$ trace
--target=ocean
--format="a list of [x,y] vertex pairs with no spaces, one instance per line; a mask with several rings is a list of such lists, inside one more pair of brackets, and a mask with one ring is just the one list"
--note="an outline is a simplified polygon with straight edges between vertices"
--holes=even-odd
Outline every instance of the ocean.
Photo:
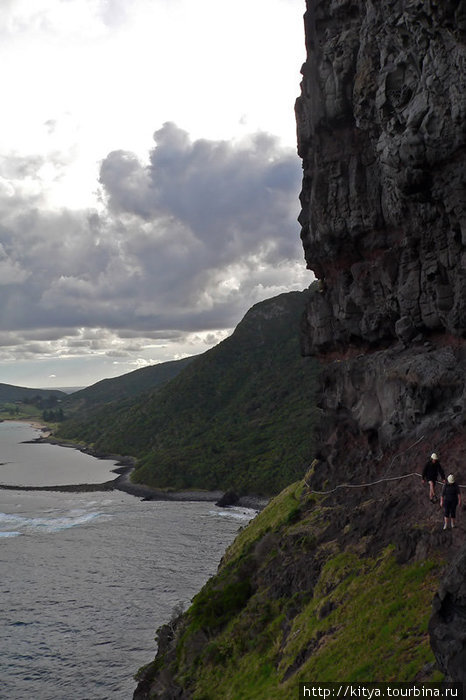
[[[0,699],[5,700],[130,700],[136,686],[133,676],[139,667],[151,661],[156,653],[155,632],[158,627],[168,621],[179,606],[187,607],[192,597],[215,571],[225,550],[237,533],[256,514],[252,509],[234,508],[222,509],[209,502],[176,502],[144,501],[121,491],[81,493],[8,490],[0,490],[0,608],[1,646]],[[41,434],[26,423],[0,423],[0,483],[30,486],[105,482],[113,476],[114,462],[94,459],[75,450],[40,444],[23,444]]]

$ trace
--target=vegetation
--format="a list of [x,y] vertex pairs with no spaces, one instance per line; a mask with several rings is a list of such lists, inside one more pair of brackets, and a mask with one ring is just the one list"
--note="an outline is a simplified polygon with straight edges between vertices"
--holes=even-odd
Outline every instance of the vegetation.
[[66,393],[59,390],[49,389],[35,389],[27,388],[0,383],[0,405],[7,403],[23,402],[26,403],[35,403],[35,404],[46,401],[49,399],[53,400],[66,398]]
[[0,420],[11,419],[26,420],[59,420],[63,419],[62,397],[67,396],[59,390],[47,390],[29,389],[10,385],[0,384]]
[[313,453],[314,396],[318,366],[312,358],[301,358],[297,331],[308,291],[284,294],[256,305],[248,313],[230,337],[211,350],[197,357],[174,378],[162,387],[142,396],[122,400],[81,413],[60,426],[56,437],[88,443],[99,453],[129,454],[139,459],[134,480],[161,488],[235,489],[244,493],[275,494],[303,473]]
[[85,388],[68,395],[64,401],[66,412],[72,414],[94,407],[112,402],[139,396],[162,386],[172,379],[193,361],[194,357],[189,357],[184,359],[162,363],[142,368],[115,378],[105,379]]
[[330,507],[307,493],[303,481],[290,486],[267,506],[237,538],[224,557],[219,571],[195,597],[186,614],[179,619],[175,652],[162,644],[156,662],[141,670],[138,678],[152,679],[161,667],[169,668],[175,682],[192,694],[193,700],[214,700],[219,697],[234,700],[276,700],[297,696],[299,682],[439,681],[442,676],[436,671],[427,631],[431,600],[437,588],[442,561],[435,559],[398,564],[394,545],[368,556],[359,542],[347,543],[325,537]]
[[33,405],[24,404],[20,402],[16,403],[6,403],[0,404],[0,420],[41,420],[41,411]]
[[42,419],[46,422],[51,422],[56,423],[61,422],[65,419],[65,415],[62,407],[57,407],[59,408],[49,410],[45,409],[42,414]]
[[56,424],[79,413],[83,414],[91,408],[124,398],[135,397],[162,386],[173,378],[195,358],[190,357],[182,360],[168,362],[140,369],[116,378],[103,380],[87,388],[68,394],[62,391],[53,389],[33,389],[4,384],[0,384],[0,420],[16,418],[20,419],[41,420],[50,424]]

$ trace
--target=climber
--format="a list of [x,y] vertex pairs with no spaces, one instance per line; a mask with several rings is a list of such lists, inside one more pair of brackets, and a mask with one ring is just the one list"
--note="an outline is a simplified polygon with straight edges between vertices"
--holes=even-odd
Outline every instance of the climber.
[[444,507],[444,531],[448,526],[448,520],[451,520],[451,528],[455,528],[456,507],[461,504],[461,495],[459,487],[455,482],[455,477],[451,474],[447,477],[447,482],[444,484],[440,501],[440,505]]
[[427,480],[429,484],[429,495],[431,503],[435,503],[437,500],[435,493],[435,486],[439,473],[443,482],[445,483],[445,474],[436,453],[432,453],[431,457],[425,465],[422,474],[422,480],[424,484]]

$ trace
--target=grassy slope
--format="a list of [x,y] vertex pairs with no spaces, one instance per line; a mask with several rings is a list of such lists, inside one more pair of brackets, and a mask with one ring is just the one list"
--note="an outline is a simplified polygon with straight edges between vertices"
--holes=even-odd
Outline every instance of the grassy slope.
[[0,420],[21,420],[42,421],[43,410],[33,405],[14,402],[10,403],[0,404]]
[[312,428],[314,412],[313,403],[317,366],[313,359],[301,357],[297,337],[297,331],[306,293],[285,294],[253,306],[231,337],[197,358],[167,385],[141,399],[123,401],[100,410],[90,411],[84,420],[70,421],[59,429],[58,437],[71,438],[91,444],[97,451],[134,455],[140,460],[134,480],[163,488],[232,488],[251,493],[276,493],[303,473],[313,452]]
[[240,534],[226,553],[219,571],[193,599],[193,604],[179,623],[176,653],[165,657],[163,652],[139,677],[153,678],[162,667],[169,667],[176,683],[191,692],[194,700],[215,700],[220,697],[233,700],[269,700],[297,697],[299,682],[345,681],[349,682],[439,680],[428,638],[427,625],[431,612],[430,603],[437,588],[441,560],[429,560],[401,565],[397,563],[393,547],[388,546],[376,555],[367,556],[360,542],[342,547],[337,540],[326,541],[325,530],[331,512],[317,498],[308,494],[302,482],[297,482],[286,489]]

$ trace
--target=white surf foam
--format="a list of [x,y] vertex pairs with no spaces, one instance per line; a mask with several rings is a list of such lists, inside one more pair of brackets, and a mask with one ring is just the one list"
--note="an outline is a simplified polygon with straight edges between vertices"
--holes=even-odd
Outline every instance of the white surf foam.
[[[0,524],[5,528],[11,527],[13,529],[6,532],[17,532],[17,534],[21,534],[37,532],[46,533],[53,533],[72,528],[85,525],[98,518],[104,518],[109,517],[102,513],[95,512],[71,511],[68,513],[58,515],[54,517],[29,517],[17,514],[10,514],[0,513]],[[14,536],[6,534],[5,536]]]
[[257,512],[252,509],[243,509],[236,507],[231,507],[229,508],[220,510],[212,511],[208,514],[244,521],[249,521],[255,516]]
[[9,538],[19,536],[21,535],[21,533],[16,531],[0,531],[0,538]]

